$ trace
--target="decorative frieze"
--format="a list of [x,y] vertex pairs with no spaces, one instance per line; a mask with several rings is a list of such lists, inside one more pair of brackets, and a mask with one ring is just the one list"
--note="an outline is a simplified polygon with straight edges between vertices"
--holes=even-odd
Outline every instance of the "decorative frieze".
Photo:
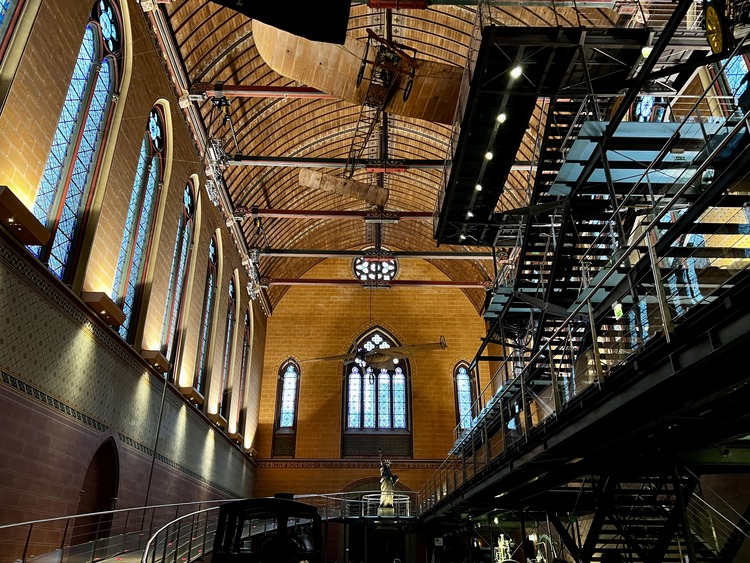
[[3,383],[23,393],[44,404],[53,408],[66,415],[102,432],[108,431],[108,426],[70,406],[56,398],[51,396],[27,383],[8,373],[0,369],[0,374]]

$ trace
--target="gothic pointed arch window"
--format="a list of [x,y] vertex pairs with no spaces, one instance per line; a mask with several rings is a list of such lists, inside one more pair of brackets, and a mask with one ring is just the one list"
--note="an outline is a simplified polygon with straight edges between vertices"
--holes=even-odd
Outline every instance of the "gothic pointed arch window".
[[741,96],[747,88],[748,84],[748,74],[749,70],[747,59],[745,55],[742,54],[733,56],[726,65],[724,72],[731,94],[737,97]]
[[210,365],[209,358],[209,351],[211,336],[213,315],[216,298],[218,279],[218,268],[219,256],[217,240],[214,235],[209,244],[209,248],[205,288],[204,292],[203,309],[201,318],[196,369],[193,384],[193,390],[199,394],[197,398],[201,401],[205,398],[206,388]]
[[102,151],[112,120],[113,97],[120,87],[123,64],[123,29],[120,9],[116,0],[97,0],[93,7],[89,23],[86,27],[83,38],[33,207],[33,213],[52,233],[50,240],[44,247],[32,249],[57,277],[67,282],[72,281],[80,248],[83,232],[86,227],[99,171]]
[[133,342],[136,327],[132,320],[138,315],[142,289],[153,239],[154,221],[157,211],[164,174],[166,149],[165,144],[165,128],[162,105],[155,105],[150,112],[145,132],[142,141],[118,259],[113,290],[113,298],[125,314],[125,319],[119,329],[120,334],[127,342]]
[[42,0],[0,0],[0,113],[3,108],[18,69],[40,7]]
[[184,289],[190,262],[195,213],[195,203],[194,188],[192,182],[188,182],[183,191],[182,212],[178,220],[177,230],[166,300],[165,314],[162,326],[162,350],[171,365],[175,364],[180,334],[179,329],[182,319]]
[[457,424],[460,431],[470,430],[475,412],[475,401],[477,400],[478,392],[475,374],[469,370],[468,362],[462,361],[455,367],[453,375],[454,383],[456,412]]
[[238,390],[238,401],[236,433],[238,435],[244,434],[247,411],[247,402],[245,397],[245,393],[250,366],[251,336],[251,324],[249,311],[246,311],[244,317],[241,356],[240,376]]
[[299,391],[300,367],[291,357],[280,366],[277,386],[276,411],[272,452],[275,457],[294,457],[296,448],[296,433],[299,399]]
[[221,399],[219,413],[223,420],[228,421],[231,396],[230,398],[230,370],[232,358],[232,349],[234,338],[236,307],[236,296],[234,279],[230,279],[228,290],[228,299],[226,319],[226,324],[224,348],[222,360],[221,393]]
[[16,23],[23,7],[24,1],[20,0],[0,0],[0,61],[4,54]]
[[[408,360],[400,360],[398,364],[391,362],[368,364],[366,358],[359,358],[344,367],[344,430],[343,455],[370,455],[380,449],[388,456],[411,456],[411,409],[410,368]],[[398,346],[397,340],[381,327],[375,327],[362,334],[351,348],[350,353],[365,352]]]

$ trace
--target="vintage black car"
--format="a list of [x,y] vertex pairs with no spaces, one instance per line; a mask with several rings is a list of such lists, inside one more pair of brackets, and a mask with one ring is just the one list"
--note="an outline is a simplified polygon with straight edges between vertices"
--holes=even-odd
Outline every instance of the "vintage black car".
[[221,505],[211,563],[323,563],[323,552],[320,514],[314,506],[285,498],[257,498],[229,503]]

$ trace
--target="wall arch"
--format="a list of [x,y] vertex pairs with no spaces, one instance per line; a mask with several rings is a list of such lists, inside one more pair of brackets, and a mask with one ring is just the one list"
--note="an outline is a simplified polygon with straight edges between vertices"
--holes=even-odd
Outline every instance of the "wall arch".
[[[119,456],[115,440],[110,436],[101,444],[92,457],[88,465],[80,487],[80,497],[77,509],[77,514],[85,514],[105,511],[115,509],[119,487]],[[108,537],[111,527],[111,517],[92,516],[77,519],[74,527],[71,544],[76,545],[101,538]]]

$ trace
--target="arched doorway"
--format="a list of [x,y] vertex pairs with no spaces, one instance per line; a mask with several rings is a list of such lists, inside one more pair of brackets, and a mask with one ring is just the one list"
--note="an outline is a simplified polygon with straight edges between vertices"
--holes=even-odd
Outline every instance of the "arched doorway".
[[[119,460],[114,440],[109,437],[98,449],[90,461],[80,489],[80,498],[76,514],[83,514],[107,511],[115,508],[117,498],[119,482]],[[77,519],[73,532],[71,543],[77,545],[109,536],[112,521],[110,516],[93,516]]]

